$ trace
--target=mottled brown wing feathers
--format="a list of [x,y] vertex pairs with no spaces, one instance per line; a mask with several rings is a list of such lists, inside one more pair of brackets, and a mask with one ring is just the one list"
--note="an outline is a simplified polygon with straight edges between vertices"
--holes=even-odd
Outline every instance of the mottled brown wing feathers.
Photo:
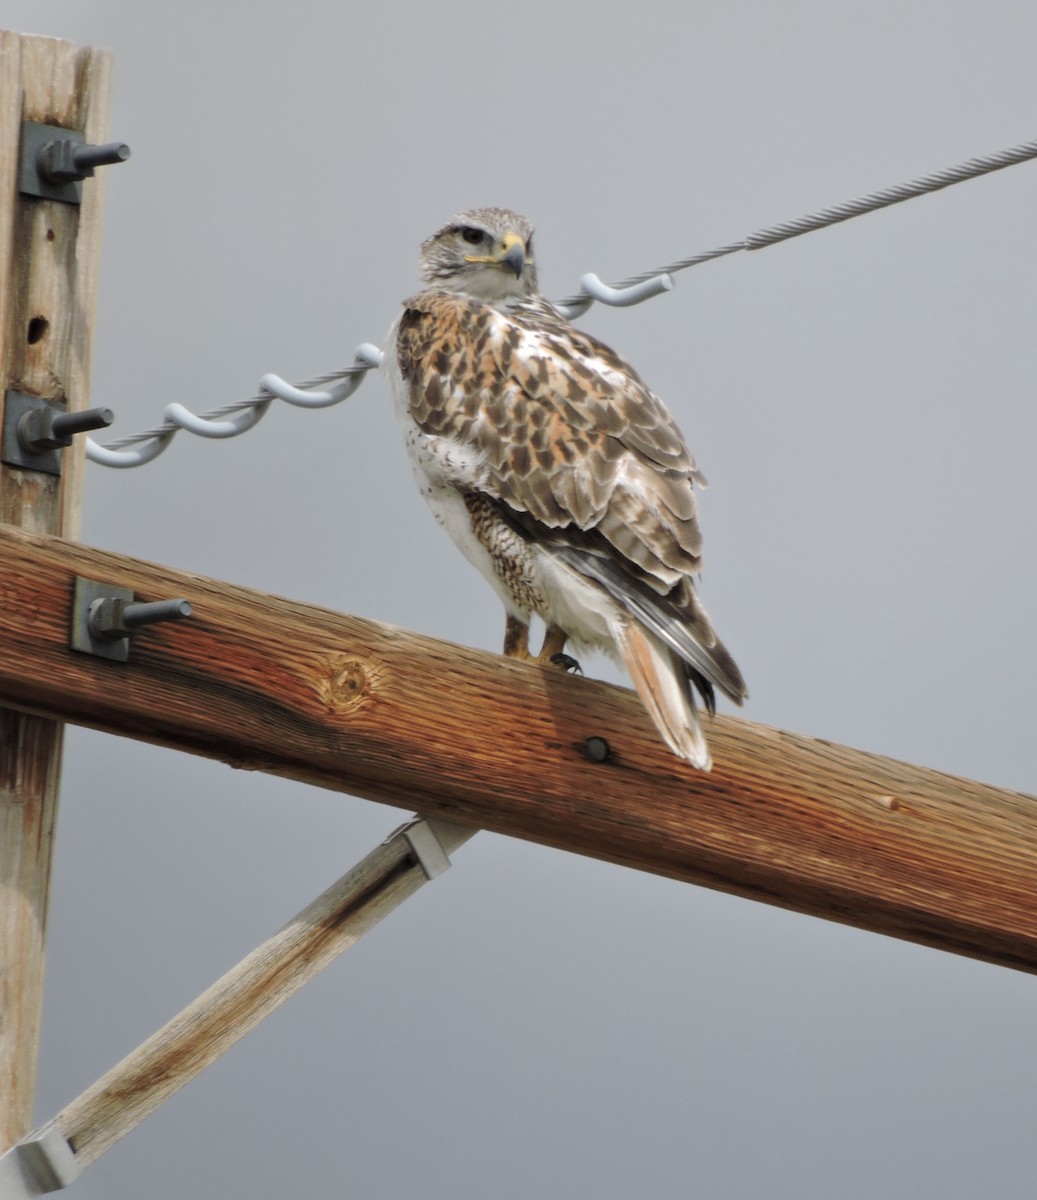
[[697,570],[701,548],[692,483],[702,479],[670,416],[633,370],[606,347],[570,326],[545,305],[523,306],[506,315],[457,295],[429,291],[407,302],[396,340],[401,372],[411,386],[411,415],[425,432],[470,444],[486,457],[488,490],[512,507],[551,527],[597,528],[603,537],[668,590],[680,576]]
[[700,566],[701,546],[693,484],[704,482],[672,418],[635,372],[608,348],[570,325],[544,302],[530,302],[504,314],[454,293],[426,292],[406,303],[397,338],[400,371],[410,385],[410,413],[425,433],[455,440],[475,450],[486,476],[477,485],[499,504],[502,516],[602,585],[699,673],[739,702],[745,690],[740,674],[716,635],[689,582]]

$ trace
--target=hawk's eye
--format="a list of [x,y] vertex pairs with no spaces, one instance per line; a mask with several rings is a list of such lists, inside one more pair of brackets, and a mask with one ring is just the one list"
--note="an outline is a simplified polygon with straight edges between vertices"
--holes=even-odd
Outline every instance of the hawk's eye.
[[462,227],[461,232],[462,238],[468,243],[474,245],[480,244],[484,238],[484,232],[474,227]]

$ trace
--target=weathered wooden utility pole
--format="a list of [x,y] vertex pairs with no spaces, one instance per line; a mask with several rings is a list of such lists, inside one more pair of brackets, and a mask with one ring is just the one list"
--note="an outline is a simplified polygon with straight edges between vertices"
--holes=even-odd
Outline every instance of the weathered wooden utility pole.
[[[87,182],[80,203],[20,194],[19,151],[25,121],[83,133],[87,143],[102,143],[107,128],[110,63],[109,53],[51,39],[0,32],[0,365],[4,395],[0,400],[10,415],[14,401],[4,404],[12,392],[57,401],[72,412],[88,406],[90,348],[99,256],[101,202],[97,181]],[[0,711],[0,1132],[0,1149],[14,1142],[30,1127],[37,1056],[52,838],[57,804],[63,726],[52,718],[5,710]],[[0,522],[34,531],[77,536],[83,456],[76,448],[62,450],[61,475],[4,463],[0,469]]]

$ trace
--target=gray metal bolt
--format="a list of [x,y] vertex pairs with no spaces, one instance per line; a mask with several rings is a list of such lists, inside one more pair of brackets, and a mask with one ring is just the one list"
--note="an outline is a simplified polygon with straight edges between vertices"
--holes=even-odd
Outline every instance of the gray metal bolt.
[[185,599],[177,599],[143,603],[131,602],[115,597],[105,597],[92,601],[88,613],[88,626],[90,634],[99,641],[107,642],[129,637],[138,628],[151,624],[184,619],[192,615],[192,605]]
[[57,411],[48,405],[42,403],[23,414],[18,424],[18,442],[27,454],[42,454],[48,451],[71,446],[73,435],[110,426],[114,420],[114,413],[109,408],[96,408],[69,413]]
[[47,143],[42,147],[37,158],[37,172],[46,181],[53,184],[62,184],[78,181],[93,175],[95,167],[115,164],[128,160],[131,149],[124,143],[111,143],[100,145],[89,145],[70,139],[58,139]]

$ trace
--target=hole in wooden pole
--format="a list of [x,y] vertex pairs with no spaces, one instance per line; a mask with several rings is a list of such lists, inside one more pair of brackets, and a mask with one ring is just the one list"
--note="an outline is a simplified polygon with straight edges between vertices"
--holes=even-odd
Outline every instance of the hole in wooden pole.
[[41,316],[35,316],[29,320],[27,339],[30,345],[35,345],[45,337],[49,328],[49,323],[47,319]]

